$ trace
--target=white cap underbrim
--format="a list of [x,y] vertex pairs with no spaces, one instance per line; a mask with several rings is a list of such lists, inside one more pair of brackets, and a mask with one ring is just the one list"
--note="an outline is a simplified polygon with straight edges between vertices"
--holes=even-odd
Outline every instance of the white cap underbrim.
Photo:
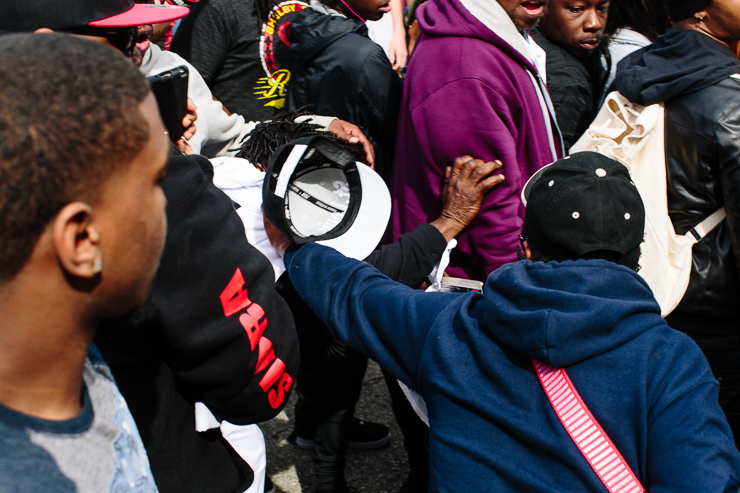
[[360,260],[367,258],[379,244],[386,230],[391,211],[391,198],[389,190],[380,175],[362,163],[356,162],[362,189],[362,198],[358,213],[351,227],[342,235],[334,239],[317,241],[316,243],[331,247],[346,256]]

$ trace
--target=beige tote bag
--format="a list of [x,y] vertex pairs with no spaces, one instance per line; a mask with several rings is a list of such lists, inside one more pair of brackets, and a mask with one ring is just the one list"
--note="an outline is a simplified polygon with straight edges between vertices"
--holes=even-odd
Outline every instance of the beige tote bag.
[[607,97],[593,123],[571,149],[571,154],[586,151],[595,151],[618,161],[627,167],[644,203],[646,215],[645,236],[642,246],[639,273],[650,287],[661,308],[661,314],[664,318],[678,305],[688,287],[692,262],[692,246],[725,218],[724,208],[714,213],[685,235],[677,235],[668,216],[664,140],[664,107],[662,103],[644,107],[630,102],[618,92],[612,92]]

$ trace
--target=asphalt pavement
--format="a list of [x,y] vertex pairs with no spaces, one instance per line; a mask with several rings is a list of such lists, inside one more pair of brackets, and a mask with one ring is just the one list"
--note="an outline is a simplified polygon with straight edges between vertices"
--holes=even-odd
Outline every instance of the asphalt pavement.
[[[390,427],[392,435],[391,444],[378,450],[365,451],[349,450],[345,475],[349,485],[353,486],[358,493],[397,493],[408,475],[408,464],[400,430],[392,414],[389,393],[378,365],[371,361],[363,385],[362,393],[355,415],[364,420],[382,423]],[[265,437],[267,448],[267,473],[273,480],[277,493],[314,493],[312,461],[312,451],[303,450],[286,440],[294,428],[293,413],[296,397],[293,393],[285,410],[272,420],[260,425]]]

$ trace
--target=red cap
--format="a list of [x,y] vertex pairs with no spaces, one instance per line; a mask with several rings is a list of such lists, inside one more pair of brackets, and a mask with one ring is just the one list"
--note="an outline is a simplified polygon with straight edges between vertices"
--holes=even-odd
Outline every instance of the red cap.
[[122,27],[127,27],[166,22],[182,18],[186,16],[189,12],[189,8],[183,7],[144,4],[134,4],[132,8],[124,12],[96,21],[89,22],[88,26],[113,28]]

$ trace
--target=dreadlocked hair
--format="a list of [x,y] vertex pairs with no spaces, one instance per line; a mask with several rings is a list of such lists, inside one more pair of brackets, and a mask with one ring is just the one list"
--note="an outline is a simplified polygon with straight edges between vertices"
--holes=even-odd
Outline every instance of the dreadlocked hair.
[[263,22],[267,22],[268,19],[273,9],[279,4],[280,0],[255,0],[253,4],[252,16]]
[[307,105],[290,112],[281,112],[271,121],[260,123],[244,138],[240,150],[235,156],[249,160],[256,168],[258,164],[265,167],[274,153],[279,147],[299,138],[317,135],[325,136],[336,142],[349,151],[359,161],[364,155],[364,149],[360,143],[352,144],[323,129],[320,125],[312,123],[310,118],[304,121],[296,122],[295,120],[312,114],[312,105]]

